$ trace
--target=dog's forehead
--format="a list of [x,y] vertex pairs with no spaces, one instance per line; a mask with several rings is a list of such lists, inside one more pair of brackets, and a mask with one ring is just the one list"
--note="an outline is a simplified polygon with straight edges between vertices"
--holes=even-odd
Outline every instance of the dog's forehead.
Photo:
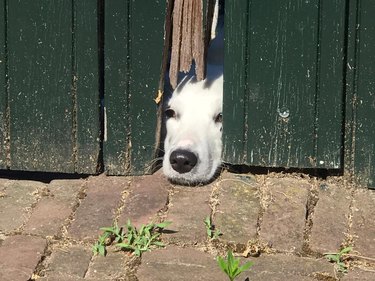
[[211,83],[207,83],[207,81],[194,82],[190,80],[184,84],[182,88],[177,88],[173,94],[168,104],[172,109],[185,111],[184,109],[192,108],[196,109],[194,111],[204,108],[205,111],[221,111],[222,105],[222,96],[223,92],[222,85],[222,76]]

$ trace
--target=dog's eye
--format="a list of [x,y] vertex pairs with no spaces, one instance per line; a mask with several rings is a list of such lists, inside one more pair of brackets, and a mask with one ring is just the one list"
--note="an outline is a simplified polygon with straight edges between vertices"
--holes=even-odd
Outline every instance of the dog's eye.
[[218,123],[222,123],[222,117],[223,119],[222,113],[219,113],[215,118],[215,122]]
[[165,110],[165,114],[168,119],[171,118],[176,118],[176,114],[174,110],[170,109],[166,109],[168,110]]

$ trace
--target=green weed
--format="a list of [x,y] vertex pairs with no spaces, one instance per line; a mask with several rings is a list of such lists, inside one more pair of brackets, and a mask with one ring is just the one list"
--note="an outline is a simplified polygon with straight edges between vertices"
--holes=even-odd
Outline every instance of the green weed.
[[161,230],[170,224],[172,222],[167,222],[156,224],[152,224],[142,225],[138,231],[128,220],[127,227],[126,239],[121,243],[116,244],[117,247],[134,252],[135,255],[139,256],[146,251],[150,251],[152,247],[162,247],[166,246],[159,240],[160,233],[160,229]]
[[94,254],[98,254],[102,256],[105,256],[107,252],[106,250],[107,242],[110,236],[110,234],[105,232],[101,235],[100,235],[98,239],[95,243],[92,248],[92,250]]
[[140,256],[143,252],[148,251],[155,247],[164,247],[164,244],[160,240],[161,230],[171,224],[171,222],[166,222],[155,224],[151,223],[146,225],[142,225],[138,231],[131,223],[128,219],[125,232],[123,227],[119,227],[116,225],[112,227],[106,227],[100,228],[103,232],[103,234],[99,236],[98,241],[93,245],[92,249],[94,254],[98,254],[104,256],[106,255],[106,246],[110,245],[113,242],[117,243],[114,245],[122,249],[134,252],[135,255]]
[[344,261],[343,256],[351,251],[352,251],[352,247],[346,247],[339,252],[337,253],[327,253],[323,254],[330,262],[334,262],[336,265],[337,270],[340,272],[347,273],[348,266],[347,265]]
[[235,259],[231,251],[228,251],[227,258],[226,260],[219,256],[217,259],[217,261],[222,271],[227,274],[228,277],[230,281],[232,281],[244,271],[248,270],[253,264],[252,262],[248,262],[241,266],[240,265],[240,259]]
[[213,226],[212,221],[210,217],[211,216],[207,216],[204,221],[205,226],[206,228],[207,236],[211,239],[216,239],[220,236],[223,234],[219,231],[221,230],[216,229],[214,225]]

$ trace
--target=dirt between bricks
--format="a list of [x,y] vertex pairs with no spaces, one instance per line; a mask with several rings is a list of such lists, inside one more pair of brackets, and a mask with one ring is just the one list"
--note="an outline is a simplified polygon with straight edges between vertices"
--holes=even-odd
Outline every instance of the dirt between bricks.
[[[375,191],[359,187],[342,177],[329,177],[325,180],[303,174],[272,173],[263,175],[236,174],[223,171],[220,177],[209,185],[193,187],[173,185],[159,172],[153,175],[136,177],[119,177],[102,175],[79,179],[57,179],[46,183],[34,180],[0,178],[0,280],[4,281],[137,280],[229,280],[216,263],[217,256],[225,256],[230,249],[242,263],[251,261],[255,264],[235,280],[359,280],[375,280]],[[136,227],[153,222],[172,221],[170,225],[161,233],[161,239],[165,246],[144,253],[139,257],[110,244],[105,257],[93,254],[92,247],[102,232],[101,228],[115,225],[124,226],[129,220]],[[341,258],[348,273],[339,272],[337,264],[329,262],[324,255],[328,253],[337,253],[346,246],[352,250]],[[208,237],[204,219],[211,218],[212,224],[221,234],[214,239]]]

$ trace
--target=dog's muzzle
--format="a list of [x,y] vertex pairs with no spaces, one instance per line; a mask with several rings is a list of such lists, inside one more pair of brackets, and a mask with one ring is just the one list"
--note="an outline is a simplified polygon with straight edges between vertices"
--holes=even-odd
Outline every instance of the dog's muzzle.
[[198,161],[197,155],[188,150],[185,150],[180,149],[173,151],[170,155],[169,160],[171,165],[174,170],[181,174],[189,172],[195,167]]

